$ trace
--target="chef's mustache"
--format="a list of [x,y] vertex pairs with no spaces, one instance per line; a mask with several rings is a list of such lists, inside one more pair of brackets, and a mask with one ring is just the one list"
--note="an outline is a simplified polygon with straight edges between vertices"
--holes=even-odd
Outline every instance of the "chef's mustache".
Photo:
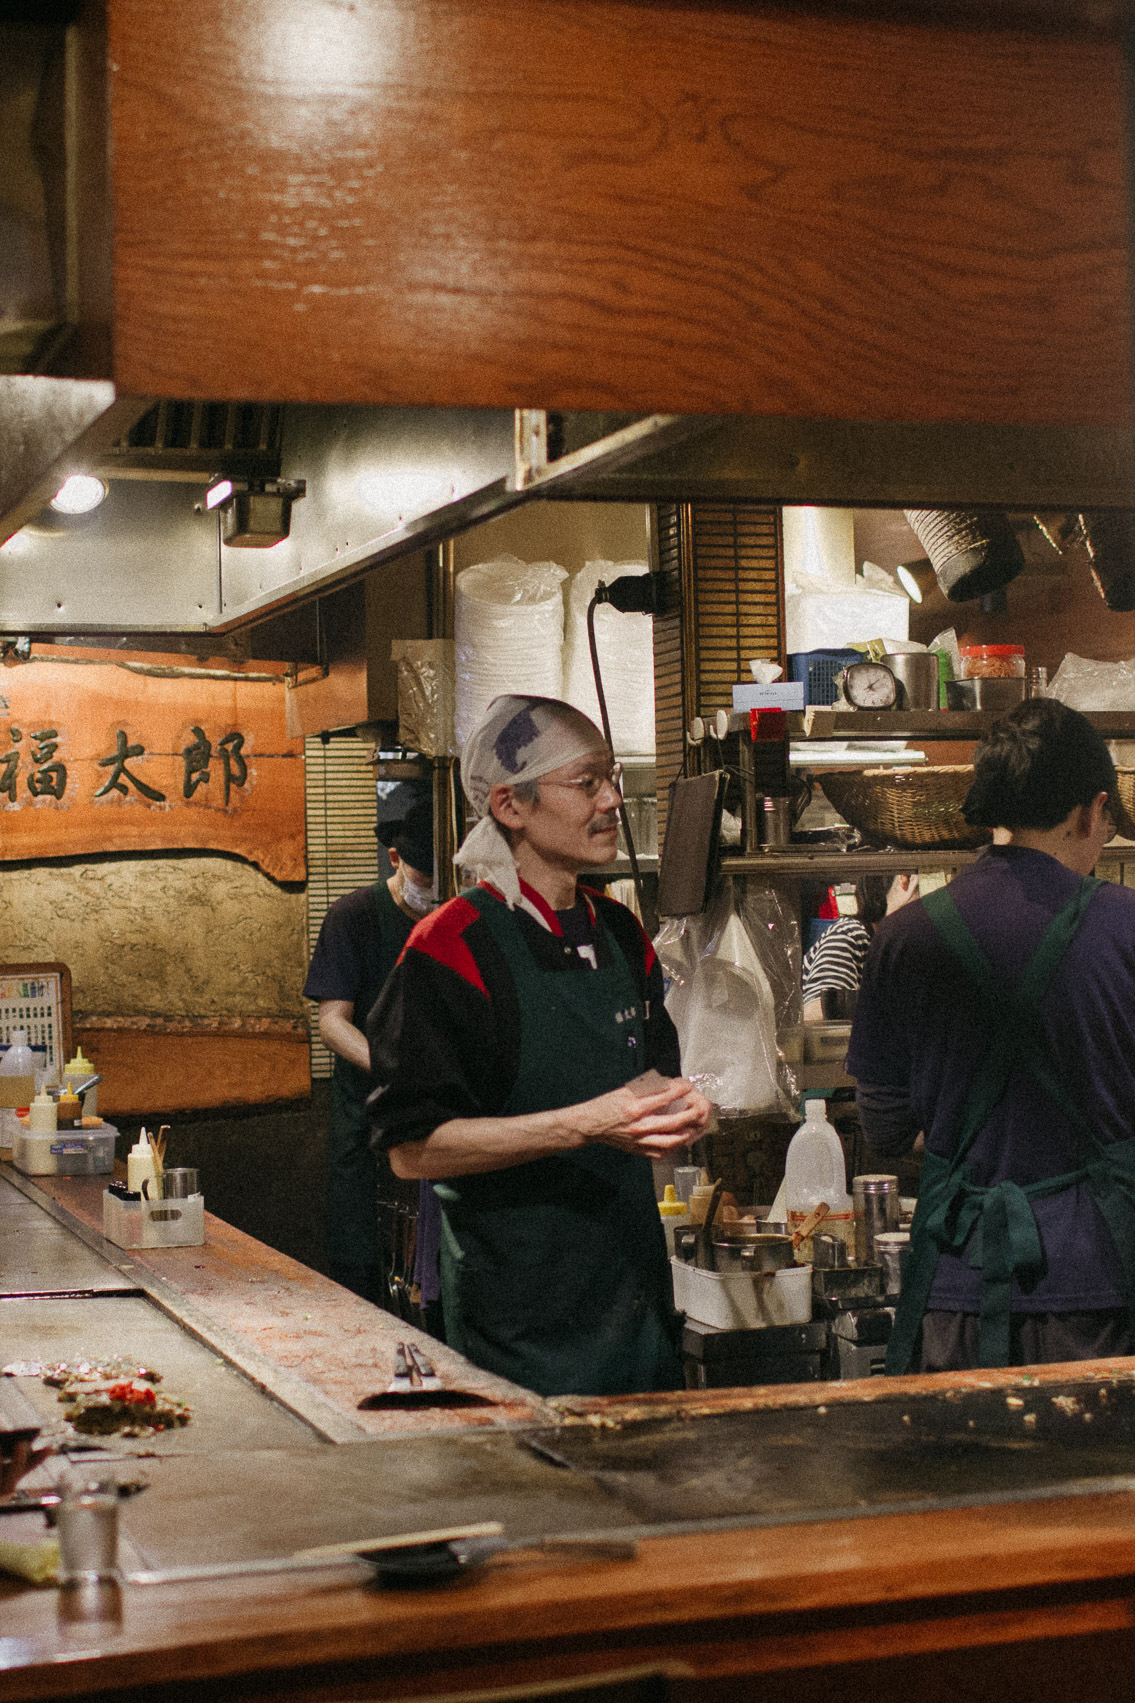
[[593,836],[610,831],[618,826],[618,811],[612,811],[599,818],[588,826],[588,833]]

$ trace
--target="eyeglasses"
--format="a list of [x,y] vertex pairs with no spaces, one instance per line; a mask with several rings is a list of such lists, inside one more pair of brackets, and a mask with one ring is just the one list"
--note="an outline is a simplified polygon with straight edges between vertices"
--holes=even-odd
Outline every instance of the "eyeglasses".
[[623,765],[619,762],[614,762],[609,768],[601,773],[587,773],[578,777],[557,781],[544,779],[538,784],[545,785],[567,787],[579,790],[585,799],[591,801],[597,797],[604,785],[608,785],[619,793]]

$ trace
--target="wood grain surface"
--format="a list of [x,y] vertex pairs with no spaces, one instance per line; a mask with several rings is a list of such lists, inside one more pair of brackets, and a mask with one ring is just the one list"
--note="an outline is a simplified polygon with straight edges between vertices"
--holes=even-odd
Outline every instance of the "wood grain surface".
[[752,1681],[777,1677],[798,1703],[919,1698],[921,1703],[1051,1700],[1084,1697],[1130,1662],[1134,1650],[1135,1522],[1129,1496],[996,1509],[650,1539],[633,1562],[496,1568],[454,1590],[382,1591],[358,1583],[357,1572],[123,1588],[116,1619],[76,1625],[60,1593],[0,1585],[4,1637],[0,1703],[138,1686],[138,1697],[220,1698],[394,1698],[444,1695],[657,1664],[671,1667],[673,1698],[753,1696]]
[[131,391],[183,396],[801,415],[855,419],[1123,425],[1128,413],[1120,47],[1107,39],[726,4],[636,4],[626,0],[314,0],[163,0],[109,0],[116,216],[116,380]]
[[39,646],[25,665],[5,671],[0,705],[0,862],[98,853],[195,848],[223,850],[245,857],[278,881],[303,881],[306,876],[303,743],[286,732],[286,688],[282,674],[245,680],[238,675],[189,674],[162,664],[118,663],[67,647]]

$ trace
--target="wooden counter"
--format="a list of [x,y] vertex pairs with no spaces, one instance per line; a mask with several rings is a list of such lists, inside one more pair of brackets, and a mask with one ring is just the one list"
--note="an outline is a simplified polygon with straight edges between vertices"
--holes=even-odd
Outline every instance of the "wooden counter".
[[[102,1196],[107,1178],[24,1177],[7,1164],[0,1164],[0,1175],[72,1231],[191,1332],[213,1346],[259,1386],[299,1414],[329,1441],[530,1423],[548,1415],[539,1398],[477,1368],[430,1337],[207,1212],[205,1245],[197,1247],[122,1250],[102,1237]],[[485,1399],[483,1405],[413,1411],[359,1410],[359,1402],[386,1387],[392,1377],[398,1341],[413,1341],[427,1353],[448,1385]]]
[[[706,1524],[644,1536],[634,1561],[578,1564],[514,1556],[453,1587],[422,1592],[376,1589],[363,1565],[125,1587],[96,1602],[64,1591],[0,1584],[0,1701],[98,1695],[129,1699],[370,1698],[451,1695],[595,1675],[665,1671],[665,1682],[626,1681],[626,1697],[751,1697],[754,1679],[781,1678],[796,1702],[905,1698],[916,1687],[920,1700],[1074,1698],[1108,1682],[1135,1657],[1135,1497],[1113,1481],[1108,1487],[995,1505],[722,1529]],[[300,1471],[355,1456],[393,1497],[409,1458],[428,1472],[438,1451],[511,1449],[519,1427],[559,1426],[557,1435],[606,1434],[666,1415],[688,1430],[726,1414],[859,1409],[867,1402],[900,1408],[927,1394],[1004,1391],[1010,1407],[1067,1378],[1127,1392],[1135,1382],[1135,1361],[867,1382],[542,1403],[436,1350],[447,1378],[496,1397],[491,1406],[415,1415],[358,1412],[353,1403],[390,1373],[391,1346],[408,1328],[214,1219],[204,1248],[114,1255],[114,1269],[226,1354],[343,1447],[228,1458],[271,1485],[281,1504],[301,1499]],[[100,1179],[20,1185],[105,1253],[93,1224]],[[161,1482],[213,1471],[212,1459],[154,1461],[148,1515],[154,1523],[183,1507]],[[463,1495],[435,1481],[437,1519]],[[202,1526],[224,1518],[218,1502],[197,1504]]]

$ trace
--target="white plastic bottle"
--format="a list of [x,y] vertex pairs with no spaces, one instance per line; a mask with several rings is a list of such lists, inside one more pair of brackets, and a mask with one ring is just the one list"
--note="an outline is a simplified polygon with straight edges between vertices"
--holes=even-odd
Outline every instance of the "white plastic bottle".
[[154,1155],[144,1125],[136,1142],[129,1152],[127,1161],[128,1179],[127,1185],[130,1192],[137,1194],[142,1192],[143,1181],[146,1177],[155,1178]]
[[[822,1202],[827,1202],[830,1211],[817,1230],[843,1237],[848,1246],[850,1259],[854,1260],[854,1227],[853,1204],[846,1185],[846,1169],[843,1148],[836,1130],[826,1119],[826,1101],[820,1096],[804,1100],[805,1119],[793,1137],[787,1151],[785,1182],[788,1224],[794,1229]],[[811,1263],[811,1237],[802,1242],[796,1253],[797,1263]]]
[[[5,1054],[0,1060],[0,1075],[32,1078],[33,1085],[27,1095],[29,1105],[34,1095],[34,1056],[27,1042],[26,1030],[16,1028],[11,1035],[11,1041]],[[14,1108],[4,1107],[0,1109],[0,1142],[6,1146],[11,1146],[19,1126]]]

